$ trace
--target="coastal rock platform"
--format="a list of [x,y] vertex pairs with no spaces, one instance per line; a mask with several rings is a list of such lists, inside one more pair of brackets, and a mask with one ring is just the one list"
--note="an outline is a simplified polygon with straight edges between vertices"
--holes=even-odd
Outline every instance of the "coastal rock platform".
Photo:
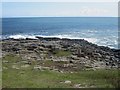
[[[32,39],[28,38],[24,39],[5,39],[1,41],[2,43],[2,55],[3,59],[6,55],[16,55],[20,57],[22,61],[15,62],[17,63],[22,62],[27,65],[23,66],[26,67],[28,67],[34,63],[37,63],[35,64],[33,69],[43,70],[46,69],[62,72],[66,71],[70,72],[82,70],[94,70],[104,68],[104,69],[119,68],[120,58],[120,50],[118,49],[112,49],[108,47],[100,46],[88,42],[88,41],[81,39],[71,39],[63,38],[63,39],[52,37],[54,38],[50,38],[36,37],[38,39]],[[5,61],[2,63],[9,63],[9,61]]]

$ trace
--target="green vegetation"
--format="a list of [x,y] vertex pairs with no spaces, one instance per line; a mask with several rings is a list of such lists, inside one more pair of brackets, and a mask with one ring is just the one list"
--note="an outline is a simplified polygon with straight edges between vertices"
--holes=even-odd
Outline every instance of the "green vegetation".
[[71,52],[69,51],[60,50],[56,50],[54,53],[54,55],[59,56],[57,57],[67,56],[71,55]]
[[47,66],[55,65],[54,64],[54,62],[50,60],[43,60],[45,61],[41,61]]
[[0,57],[0,89],[2,89],[2,59]]
[[[44,71],[33,69],[34,65],[31,65],[28,67],[21,68],[21,66],[26,65],[21,61],[25,61],[18,56],[11,55],[7,55],[7,56],[3,58],[3,74],[2,78],[3,88],[24,88],[28,87],[29,88],[72,88],[77,84],[81,84],[80,87],[104,87],[113,88],[118,87],[118,80],[120,80],[119,76],[118,75],[118,70],[107,70],[85,71],[80,71],[76,73],[67,73],[69,72],[64,73],[56,72],[57,71],[44,70]],[[71,83],[63,83],[67,80],[71,81]],[[50,61],[45,62],[48,64],[49,64],[53,63]],[[15,66],[18,68],[13,68],[13,66]]]

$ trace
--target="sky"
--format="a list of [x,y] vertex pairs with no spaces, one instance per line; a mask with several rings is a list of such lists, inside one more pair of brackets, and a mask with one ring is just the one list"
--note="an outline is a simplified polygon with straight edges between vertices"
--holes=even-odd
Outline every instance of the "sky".
[[9,2],[5,1],[7,2],[2,2],[2,17],[117,17],[118,15],[118,3],[116,2]]
[[120,0],[0,0],[3,2],[116,2],[120,1]]

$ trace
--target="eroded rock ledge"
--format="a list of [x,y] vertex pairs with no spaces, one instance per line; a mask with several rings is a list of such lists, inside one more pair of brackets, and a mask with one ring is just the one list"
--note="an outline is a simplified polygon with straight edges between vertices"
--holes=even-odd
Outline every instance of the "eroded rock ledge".
[[39,39],[28,39],[30,38],[24,39],[8,39],[2,40],[2,52],[3,58],[5,55],[12,54],[20,56],[25,64],[27,64],[31,65],[32,62],[36,60],[37,64],[35,67],[36,68],[46,67],[50,69],[65,71],[74,71],[87,69],[86,70],[92,69],[95,70],[100,68],[104,68],[108,69],[113,68],[117,68],[119,67],[120,55],[120,50],[118,49],[111,49],[107,47],[102,46],[98,46],[94,44],[88,42],[82,39],[71,39],[63,38],[65,39],[55,38],[50,38],[36,37]]

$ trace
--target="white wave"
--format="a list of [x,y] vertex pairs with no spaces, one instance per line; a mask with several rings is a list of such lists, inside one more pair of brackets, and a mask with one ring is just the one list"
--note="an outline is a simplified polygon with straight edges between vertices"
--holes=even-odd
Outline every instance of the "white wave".
[[84,38],[74,37],[70,35],[52,35],[48,36],[44,35],[23,35],[19,34],[17,35],[11,35],[6,38],[20,39],[27,39],[25,38],[37,39],[36,36],[40,37],[49,38],[54,38],[54,37],[62,39],[62,38],[75,39],[82,39]]
[[45,35],[23,35],[19,34],[17,35],[12,35],[8,36],[8,38],[19,39],[24,39],[28,38],[35,39],[39,39],[35,37],[38,36],[39,37],[50,38],[54,38],[54,37],[62,39],[62,38],[75,39],[83,39],[89,42],[96,44],[100,46],[107,46],[111,48],[116,48],[113,46],[117,46],[118,43],[116,38],[115,41],[113,37],[112,39],[110,38],[105,38],[103,37],[99,38],[97,37],[91,38],[80,36],[82,37],[69,34],[68,36],[68,34],[64,34],[52,35],[47,36]]
[[0,40],[2,40],[2,35],[0,35]]
[[62,39],[62,38],[75,39],[83,39],[87,41],[92,43],[97,44],[98,39],[94,38],[86,38],[74,37],[70,35],[56,35],[48,36],[38,35],[38,36],[46,38],[51,37],[52,38],[56,37]]
[[12,35],[7,38],[19,39],[27,39],[25,38],[37,39],[35,36],[31,35]]
[[48,36],[42,35],[36,35],[40,37],[48,38],[51,37],[49,38],[54,38],[54,37],[62,39],[63,38],[74,39],[78,39],[80,38],[71,37],[71,35],[52,35]]
[[89,42],[96,44],[98,41],[98,39],[96,38],[83,38],[83,39],[88,41]]

